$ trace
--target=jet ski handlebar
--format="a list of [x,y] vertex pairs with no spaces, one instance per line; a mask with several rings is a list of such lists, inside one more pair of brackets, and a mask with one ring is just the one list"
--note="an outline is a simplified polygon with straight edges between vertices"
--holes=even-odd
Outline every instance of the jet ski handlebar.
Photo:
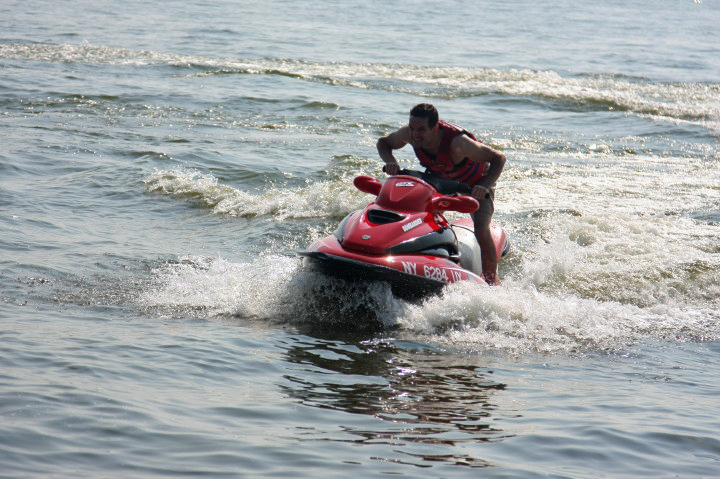
[[[471,194],[472,189],[469,185],[453,180],[442,178],[439,177],[430,173],[406,169],[401,169],[397,174],[411,176],[422,180],[429,184],[439,193],[445,195],[452,195],[454,194],[467,195]],[[384,166],[382,171],[385,171]]]

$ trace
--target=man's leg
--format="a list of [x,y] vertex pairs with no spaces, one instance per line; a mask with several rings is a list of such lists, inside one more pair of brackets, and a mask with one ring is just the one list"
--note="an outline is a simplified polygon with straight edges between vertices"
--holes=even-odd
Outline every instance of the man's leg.
[[494,211],[492,198],[487,198],[479,201],[480,205],[479,209],[471,214],[474,224],[474,229],[475,235],[481,248],[481,253],[483,276],[486,282],[491,285],[499,285],[500,282],[497,276],[497,264],[498,262],[496,249],[492,237],[490,226],[492,215]]

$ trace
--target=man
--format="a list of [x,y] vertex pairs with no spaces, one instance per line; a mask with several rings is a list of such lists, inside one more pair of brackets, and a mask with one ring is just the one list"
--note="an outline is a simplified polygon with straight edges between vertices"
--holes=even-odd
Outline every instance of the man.
[[379,155],[386,164],[385,171],[390,175],[397,175],[400,168],[392,152],[410,144],[423,167],[433,174],[465,183],[472,187],[471,196],[478,200],[480,205],[478,210],[471,214],[474,224],[475,235],[481,247],[483,276],[486,282],[491,285],[500,284],[497,274],[497,255],[491,235],[490,225],[494,209],[494,188],[506,161],[505,156],[477,140],[467,131],[449,123],[439,120],[438,112],[432,104],[419,104],[411,110],[408,124],[396,131],[379,139],[377,145]]

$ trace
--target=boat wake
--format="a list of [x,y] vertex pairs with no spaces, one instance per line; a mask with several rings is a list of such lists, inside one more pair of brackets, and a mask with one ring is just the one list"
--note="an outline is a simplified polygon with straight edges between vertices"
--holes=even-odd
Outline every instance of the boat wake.
[[472,97],[482,95],[495,94],[557,101],[560,108],[568,102],[578,108],[591,110],[602,109],[623,111],[641,116],[651,116],[659,120],[684,121],[714,130],[720,128],[720,88],[717,84],[656,82],[643,78],[634,78],[623,75],[587,75],[567,77],[552,71],[448,67],[400,64],[336,62],[313,62],[289,59],[246,59],[183,55],[82,44],[7,43],[0,45],[0,58],[52,62],[106,64],[133,67],[146,67],[165,65],[182,75],[185,69],[190,77],[216,75],[278,75],[302,81],[317,82],[340,87],[399,92],[441,98]]
[[[352,285],[305,271],[288,249],[299,248],[311,238],[328,234],[328,226],[299,224],[301,218],[329,219],[342,217],[364,205],[368,197],[347,187],[347,178],[317,180],[302,187],[270,190],[253,194],[218,184],[213,176],[179,170],[159,170],[146,179],[147,190],[202,202],[216,214],[271,218],[268,229],[281,223],[288,231],[263,253],[248,263],[235,263],[221,258],[185,257],[152,270],[152,287],[142,295],[141,304],[163,316],[186,315],[254,319],[322,330],[380,330],[460,349],[550,352],[614,349],[645,340],[695,341],[720,338],[718,270],[715,266],[717,249],[714,221],[697,220],[697,212],[708,209],[707,196],[693,202],[682,186],[661,183],[665,178],[644,173],[648,184],[664,184],[663,188],[623,187],[624,176],[612,179],[623,200],[613,203],[592,200],[606,194],[605,182],[589,183],[572,171],[526,179],[510,168],[506,188],[512,193],[504,200],[500,220],[507,225],[515,247],[501,264],[502,286],[492,288],[474,284],[454,284],[420,304],[411,304],[391,296],[387,283]],[[713,188],[702,178],[696,181],[695,188]],[[672,203],[663,198],[672,189]],[[574,183],[584,181],[580,190]]]
[[259,194],[252,194],[230,186],[219,184],[216,177],[191,170],[173,169],[156,171],[145,179],[146,189],[150,192],[159,193],[187,199],[211,208],[213,214],[241,217],[271,216],[278,222],[289,218],[341,217],[363,205],[367,195],[346,187],[347,181],[328,180],[316,182],[304,187],[288,188],[270,188]]

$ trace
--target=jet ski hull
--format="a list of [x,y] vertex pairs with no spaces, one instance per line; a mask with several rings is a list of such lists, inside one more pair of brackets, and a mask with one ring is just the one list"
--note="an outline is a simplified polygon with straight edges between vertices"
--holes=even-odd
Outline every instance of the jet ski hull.
[[370,255],[344,250],[333,236],[315,242],[306,251],[298,252],[304,259],[304,265],[307,269],[349,282],[361,282],[382,281],[389,284],[394,295],[404,300],[415,301],[431,295],[439,294],[448,283],[467,280],[485,284],[484,280],[478,275],[461,267],[451,259],[428,255]]

